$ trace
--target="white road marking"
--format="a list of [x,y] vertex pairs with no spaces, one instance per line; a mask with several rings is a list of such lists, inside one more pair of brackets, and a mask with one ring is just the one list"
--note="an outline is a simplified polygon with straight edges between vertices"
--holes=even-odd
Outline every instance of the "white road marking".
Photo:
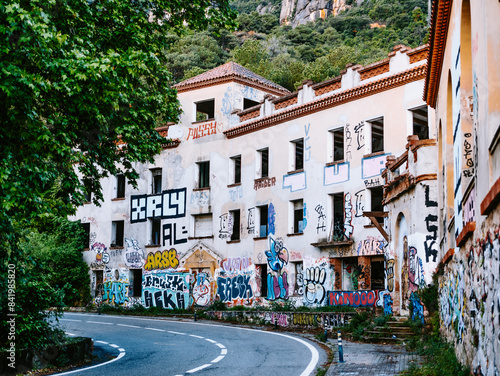
[[188,336],[201,339],[204,339],[204,337],[196,335],[191,334]]
[[225,349],[225,346],[219,343],[216,343],[216,347],[217,346],[222,349]]
[[115,324],[118,326],[133,328],[142,328],[139,326],[131,325],[123,324]]
[[187,334],[183,333],[172,331],[168,331],[168,333],[180,335],[185,335]]
[[87,321],[87,323],[99,324],[106,325],[114,325],[114,323],[104,322],[91,321]]
[[212,365],[210,364],[206,364],[201,366],[185,372],[188,373],[194,373],[201,370],[206,368]]
[[206,338],[205,339],[206,341],[216,344],[217,342],[213,340]]
[[110,344],[108,345],[114,348],[119,348],[119,346],[114,344]]
[[144,328],[144,329],[156,331],[163,332],[167,331],[166,330],[154,328],[148,327]]
[[222,355],[226,355],[228,350],[226,349],[222,349],[221,352]]
[[223,359],[225,356],[222,355],[218,357],[211,361],[211,363],[216,363]]
[[59,321],[65,321],[78,322],[82,322],[82,320],[68,319],[59,319]]
[[109,343],[104,341],[95,341],[95,343],[106,344],[104,345],[109,345]]
[[72,336],[76,336],[76,334],[66,332],[67,335]]

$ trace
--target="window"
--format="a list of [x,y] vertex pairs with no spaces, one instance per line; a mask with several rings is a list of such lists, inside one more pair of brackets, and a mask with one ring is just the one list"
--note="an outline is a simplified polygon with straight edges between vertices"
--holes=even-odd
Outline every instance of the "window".
[[[372,188],[369,189],[371,196],[371,211],[374,212],[381,212],[383,211],[383,207],[382,203],[383,199],[383,186],[380,186]],[[383,218],[381,217],[377,217],[377,219],[379,223],[383,223]]]
[[269,150],[270,149],[266,148],[258,151],[260,172],[260,178],[268,177],[269,173]]
[[294,165],[292,166],[292,170],[299,170],[304,168],[304,142],[303,138],[298,140],[292,141],[293,147],[294,161]]
[[300,200],[292,201],[293,211],[293,232],[294,234],[303,233],[303,201],[302,199]]
[[268,205],[264,205],[262,206],[258,206],[259,220],[259,237],[266,237],[268,234]]
[[82,223],[82,225],[84,232],[85,235],[84,239],[83,248],[87,249],[90,248],[90,223]]
[[212,227],[213,229],[212,220],[212,215],[211,213],[209,214],[202,214],[194,215],[194,237],[209,237],[213,235],[213,232]]
[[244,110],[251,107],[255,106],[259,104],[259,102],[255,101],[245,98],[243,100],[243,110]]
[[236,241],[240,240],[240,209],[236,210],[230,211],[230,215],[232,220],[232,231],[230,239],[232,241]]
[[122,220],[118,221],[112,221],[112,234],[111,247],[123,247],[124,241],[124,222],[125,221]]
[[331,131],[332,136],[333,140],[333,161],[335,162],[344,160],[344,127],[342,127],[342,128]]
[[151,169],[152,183],[152,194],[160,194],[162,190],[162,169],[157,168],[159,169]]
[[161,219],[159,218],[154,218],[150,219],[151,236],[150,245],[160,245],[161,224]]
[[263,297],[267,297],[268,291],[268,287],[267,280],[268,276],[267,269],[267,264],[262,264],[257,266],[260,270],[260,296]]
[[372,136],[371,151],[372,153],[379,152],[384,150],[384,133],[383,118],[382,118],[371,121],[371,130]]
[[211,100],[207,100],[195,103],[196,107],[196,120],[194,121],[202,121],[212,119],[214,119],[215,107],[215,99],[209,99]]
[[198,188],[209,188],[210,186],[210,162],[208,161],[203,161],[205,162],[201,162],[197,163],[198,167]]
[[418,135],[420,140],[427,139],[429,138],[428,114],[427,105],[416,109],[411,110],[412,116],[413,135]]
[[142,269],[130,269],[129,280],[129,288],[128,292],[129,297],[141,297],[142,293]]
[[114,198],[124,198],[125,196],[125,176],[122,174],[120,174],[116,176],[116,197]]
[[95,281],[95,286],[94,297],[99,297],[102,295],[103,291],[103,270],[95,270],[94,272],[93,270]]
[[333,241],[340,241],[344,240],[344,192],[339,192],[341,193],[337,193],[330,195],[332,196],[333,218],[334,219],[333,224],[334,226],[332,231],[333,233]]
[[231,158],[232,165],[233,179],[233,183],[236,184],[241,183],[241,154],[237,156]]
[[371,290],[385,290],[385,279],[384,266],[384,262],[383,258],[375,257],[371,259]]

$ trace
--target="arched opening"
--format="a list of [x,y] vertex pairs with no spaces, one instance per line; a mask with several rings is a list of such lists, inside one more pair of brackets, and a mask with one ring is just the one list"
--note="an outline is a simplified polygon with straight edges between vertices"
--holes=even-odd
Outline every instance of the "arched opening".
[[[395,229],[395,249],[394,272],[394,291],[393,295],[394,305],[394,311],[402,311],[407,310],[407,303],[409,295],[408,290],[409,281],[408,274],[408,227],[406,219],[403,213],[399,213],[397,219]],[[388,285],[389,283],[389,277],[388,279]]]

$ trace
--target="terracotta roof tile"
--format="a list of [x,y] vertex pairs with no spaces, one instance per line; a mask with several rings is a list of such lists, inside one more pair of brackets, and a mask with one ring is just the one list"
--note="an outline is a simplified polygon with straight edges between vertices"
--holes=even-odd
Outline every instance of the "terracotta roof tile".
[[248,84],[251,86],[256,86],[273,93],[277,95],[283,95],[291,92],[283,87],[267,79],[234,62],[231,61],[227,63],[208,71],[179,83],[173,86],[180,92],[196,89],[201,87],[210,86],[233,80]]

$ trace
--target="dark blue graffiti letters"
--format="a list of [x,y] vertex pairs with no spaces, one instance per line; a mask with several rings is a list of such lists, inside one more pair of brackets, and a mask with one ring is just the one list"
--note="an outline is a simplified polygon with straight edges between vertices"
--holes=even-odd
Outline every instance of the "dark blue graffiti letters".
[[188,273],[157,273],[155,274],[149,274],[143,277],[143,301],[146,308],[153,306],[168,309],[184,309],[189,307],[189,286],[186,280],[188,277]]
[[187,231],[185,226],[181,226],[181,234],[186,236],[184,238],[178,237],[177,224],[175,223],[168,223],[163,225],[163,236],[162,238],[163,246],[169,246],[187,243]]
[[285,299],[289,298],[288,297],[288,284],[287,273],[285,272],[281,275],[274,275],[269,272],[267,277],[268,289],[268,293],[267,300]]
[[252,289],[250,283],[250,276],[244,275],[236,275],[236,276],[227,278],[223,277],[218,277],[217,282],[217,292],[222,302],[226,303],[230,302],[235,299],[248,299],[253,298],[253,294]]
[[163,219],[184,217],[186,212],[186,188],[179,188],[181,189],[165,190],[162,194],[150,195],[135,195],[131,196],[131,223],[142,222],[147,220],[147,218],[158,217]]
[[429,192],[430,188],[429,186],[425,186],[425,203],[426,207],[437,207],[438,205],[438,203],[437,202],[430,199],[429,196]]
[[128,289],[129,283],[116,281],[111,281],[103,283],[103,292],[102,301],[111,304],[120,305],[124,303],[125,301],[129,301],[128,294]]

